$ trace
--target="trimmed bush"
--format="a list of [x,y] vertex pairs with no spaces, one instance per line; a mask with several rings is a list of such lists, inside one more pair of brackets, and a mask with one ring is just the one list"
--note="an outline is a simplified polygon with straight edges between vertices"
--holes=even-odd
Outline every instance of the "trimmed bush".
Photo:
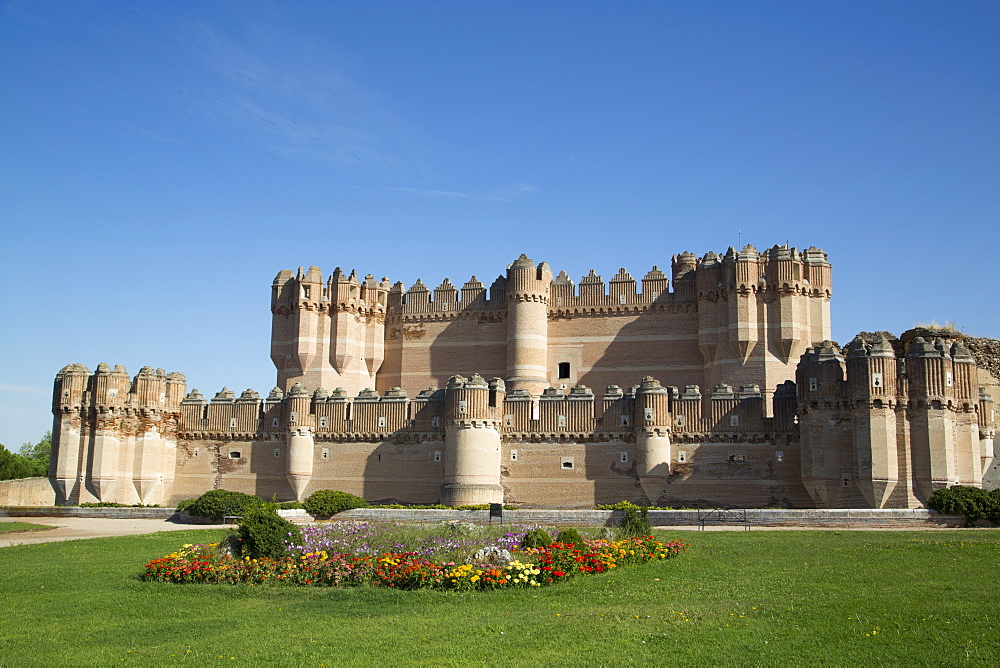
[[258,497],[244,493],[220,489],[209,491],[195,499],[177,505],[179,510],[182,506],[191,515],[211,519],[218,521],[222,520],[227,516],[240,516],[249,508],[260,505],[264,502]]
[[633,508],[625,508],[623,511],[624,514],[620,526],[620,532],[622,537],[628,537],[647,536],[651,534],[651,526],[648,517],[648,508],[642,507],[638,512]]
[[300,528],[279,516],[275,510],[258,507],[251,507],[246,510],[238,524],[237,535],[240,540],[240,550],[241,556],[257,559],[263,558],[276,559],[288,556],[286,549],[288,543],[301,544],[302,538]]
[[956,485],[949,488],[935,490],[928,499],[927,507],[943,514],[960,515],[966,517],[966,526],[973,526],[977,520],[985,518],[995,521],[1000,520],[1000,489],[989,492],[980,488]]
[[580,533],[575,528],[561,529],[555,540],[556,543],[563,544],[571,544],[575,546],[575,548],[582,551],[586,551],[587,547]]
[[520,546],[524,548],[544,548],[549,546],[554,542],[550,533],[546,529],[536,528],[528,531],[520,541]]
[[362,498],[345,492],[333,490],[318,490],[305,499],[303,506],[307,512],[317,518],[326,519],[340,512],[350,509],[368,507],[369,503]]

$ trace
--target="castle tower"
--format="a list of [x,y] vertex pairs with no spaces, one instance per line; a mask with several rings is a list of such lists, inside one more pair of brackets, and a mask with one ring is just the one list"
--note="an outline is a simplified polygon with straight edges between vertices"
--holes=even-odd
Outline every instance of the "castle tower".
[[502,406],[505,394],[503,384],[497,378],[491,385],[477,374],[468,379],[454,375],[448,382],[445,393],[445,477],[441,492],[441,503],[450,506],[503,502],[503,489],[500,483],[500,468],[501,448],[499,410]]
[[[124,480],[126,485],[132,482],[134,459],[129,456],[134,445],[137,425],[136,420],[128,414],[130,381],[124,366],[117,365],[112,369],[106,364],[100,363],[91,379],[92,387],[91,393],[94,408],[92,437],[89,450],[80,453],[90,461],[86,473],[86,489],[80,489],[80,501],[88,494],[98,501],[117,501],[116,493],[120,491],[133,497],[120,483]],[[121,452],[124,447],[126,456],[121,458],[129,465],[123,467],[119,466]]]
[[849,434],[844,434],[841,408],[844,401],[844,359],[838,346],[829,339],[816,348],[808,348],[802,357],[796,371],[796,381],[798,396],[802,482],[818,508],[844,507],[844,485],[850,485],[853,474],[853,463],[850,459]]
[[172,435],[172,448],[167,443],[166,426],[163,422],[163,412],[166,407],[166,381],[164,371],[146,366],[142,368],[133,381],[130,400],[137,424],[131,446],[133,453],[132,484],[142,504],[157,503],[162,500],[163,492],[162,485],[166,466],[174,467],[177,458],[173,456],[167,462],[167,452],[176,453],[176,438]]
[[304,499],[306,489],[311,481],[313,473],[314,445],[313,427],[310,418],[311,395],[301,383],[295,383],[291,388],[285,400],[287,407],[287,422],[286,427],[289,441],[288,452],[288,467],[286,476],[298,501]]
[[[881,337],[869,348],[859,336],[847,346],[847,399],[851,407],[856,478],[858,488],[871,508],[885,508],[901,479],[901,464],[903,477],[908,473],[906,457],[900,457],[895,406],[897,390],[897,361],[891,344]],[[904,506],[914,505],[912,495],[904,491],[908,486],[904,481],[902,488]]]
[[362,285],[354,271],[345,276],[338,266],[325,284],[319,267],[311,267],[304,273],[301,267],[296,275],[286,269],[277,274],[272,287],[272,333],[271,356],[278,372],[278,385],[287,391],[297,381],[311,390],[321,387],[343,387],[352,394],[366,387],[374,387],[376,374],[384,359],[384,316],[390,301],[390,291],[398,302],[403,299],[384,277],[379,283],[369,274]]
[[978,413],[979,419],[980,452],[981,460],[981,468],[984,472],[988,470],[994,458],[995,420],[995,414],[994,403],[991,396],[983,387],[979,389],[979,409]]
[[910,342],[906,357],[906,373],[908,380],[908,419],[911,435],[911,452],[913,471],[913,480],[917,497],[925,501],[935,489],[943,488],[958,482],[955,452],[955,432],[947,409],[948,395],[952,394],[953,376],[950,355],[932,341],[927,341],[921,337],[916,337]]
[[548,343],[548,319],[547,314],[550,282],[552,282],[552,273],[545,261],[537,266],[523,253],[518,259],[508,267],[506,296],[508,308],[507,315],[508,324],[507,343],[507,384],[510,390],[525,389],[534,396],[538,396],[549,384],[547,379]]
[[951,362],[951,377],[946,370],[946,389],[952,390],[945,404],[954,423],[957,478],[960,484],[981,486],[985,471],[982,467],[982,463],[978,412],[979,388],[977,367],[974,359],[967,347],[961,341],[955,341],[949,347],[946,343],[943,347]]
[[638,475],[640,484],[648,500],[654,505],[665,492],[665,488],[669,481],[671,454],[670,429],[671,421],[669,391],[660,385],[659,381],[647,376],[642,381],[635,395],[635,413],[634,422],[635,428]]
[[728,253],[723,263],[734,273],[735,295],[729,299],[729,342],[741,364],[746,364],[757,345],[759,340],[758,309],[758,291],[761,274],[759,252],[751,245],[746,245],[739,254]]
[[85,447],[88,414],[87,391],[91,375],[86,366],[77,363],[68,365],[59,371],[54,381],[53,404],[54,421],[53,428],[53,456],[50,462],[49,476],[56,491],[56,504],[70,503],[79,497],[79,485],[82,481],[81,466],[81,455]]

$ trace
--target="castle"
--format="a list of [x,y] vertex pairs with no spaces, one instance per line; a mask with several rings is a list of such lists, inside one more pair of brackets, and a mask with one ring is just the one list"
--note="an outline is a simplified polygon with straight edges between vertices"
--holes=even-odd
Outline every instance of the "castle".
[[123,367],[68,365],[56,377],[54,391],[54,447],[50,475],[58,502],[108,501],[171,504],[218,487],[286,500],[303,498],[317,489],[339,489],[379,501],[457,505],[502,501],[536,507],[584,507],[621,500],[670,506],[917,507],[937,488],[953,484],[980,486],[993,455],[995,411],[987,388],[997,384],[956,337],[900,340],[860,335],[843,350],[830,340],[831,269],[824,251],[776,246],[760,253],[750,245],[737,252],[674,255],[670,278],[655,266],[638,282],[623,268],[607,284],[593,270],[578,283],[522,255],[487,287],[473,276],[459,288],[446,279],[432,291],[418,279],[411,287],[335,270],[325,281],[319,267],[280,272],[273,282],[271,356],[277,370],[277,385],[265,399],[250,389],[238,396],[225,388],[208,401],[197,390],[187,391],[184,375],[145,367],[131,380]]

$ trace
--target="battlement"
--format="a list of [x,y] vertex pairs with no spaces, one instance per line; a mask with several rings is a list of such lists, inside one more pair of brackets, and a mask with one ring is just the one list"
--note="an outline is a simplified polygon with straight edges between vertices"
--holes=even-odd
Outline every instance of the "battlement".
[[980,393],[976,362],[969,350],[962,342],[935,337],[928,340],[918,336],[904,344],[903,357],[898,358],[892,342],[880,335],[871,340],[859,335],[843,351],[834,341],[824,341],[820,346],[807,349],[801,358],[797,373],[800,404],[804,409],[852,405],[877,407],[902,405],[911,409],[943,408],[977,412]]
[[826,253],[814,247],[804,250],[779,246],[760,252],[751,244],[738,251],[731,247],[722,255],[709,251],[699,258],[688,252],[673,256],[671,262],[672,282],[656,264],[637,281],[626,268],[620,268],[607,283],[593,268],[577,284],[562,270],[554,277],[544,262],[536,266],[524,255],[508,267],[507,275],[499,275],[488,288],[474,275],[459,288],[447,277],[432,291],[419,277],[408,289],[402,281],[391,285],[386,277],[377,283],[370,273],[362,284],[354,270],[346,277],[338,266],[325,282],[318,266],[299,271],[282,270],[275,279],[272,290],[272,312],[288,312],[293,308],[305,308],[322,312],[332,308],[357,312],[386,314],[392,316],[442,314],[457,315],[463,311],[504,310],[512,296],[526,297],[530,292],[507,285],[510,280],[521,281],[522,269],[529,268],[539,282],[545,276],[546,298],[551,310],[618,306],[645,307],[656,304],[713,299],[732,292],[796,294],[812,297],[831,297],[830,266]]
[[177,411],[185,391],[186,381],[183,374],[176,372],[167,373],[161,368],[144,367],[131,380],[124,366],[116,364],[113,368],[101,362],[92,374],[84,364],[69,364],[59,371],[55,377],[53,397],[53,411],[62,413],[79,412],[86,406],[102,412],[129,411]]
[[[329,392],[321,388],[309,393],[299,384],[287,395],[275,387],[265,400],[249,388],[238,397],[225,387],[209,401],[195,388],[180,403],[179,433],[227,439],[283,439],[288,432],[307,427],[320,440],[373,440],[400,437],[442,438],[448,424],[464,420],[496,420],[500,431],[520,440],[613,438],[633,441],[637,431],[653,427],[679,435],[781,433],[794,432],[794,387],[783,386],[774,396],[773,417],[766,417],[760,388],[751,384],[735,389],[722,384],[705,398],[697,385],[686,386],[682,394],[676,387],[662,386],[654,378],[624,390],[612,385],[598,398],[589,387],[578,385],[566,391],[551,386],[536,399],[522,389],[507,393],[502,379],[486,380],[477,374],[469,378],[454,375],[445,389],[429,388],[412,397],[398,387],[381,393],[367,388],[351,398],[341,387]],[[661,403],[650,400],[650,396],[662,396]]]

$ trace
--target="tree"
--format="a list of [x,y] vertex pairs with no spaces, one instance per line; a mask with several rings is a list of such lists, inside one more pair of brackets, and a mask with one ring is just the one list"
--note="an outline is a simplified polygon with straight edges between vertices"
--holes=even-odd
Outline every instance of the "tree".
[[49,464],[52,442],[52,431],[47,431],[39,442],[34,444],[29,442],[23,443],[18,453],[26,459],[41,463],[47,473]]
[[46,432],[38,443],[24,443],[21,447],[19,453],[13,453],[0,444],[0,480],[4,480],[35,477],[46,477],[48,473],[51,445],[51,432]]

